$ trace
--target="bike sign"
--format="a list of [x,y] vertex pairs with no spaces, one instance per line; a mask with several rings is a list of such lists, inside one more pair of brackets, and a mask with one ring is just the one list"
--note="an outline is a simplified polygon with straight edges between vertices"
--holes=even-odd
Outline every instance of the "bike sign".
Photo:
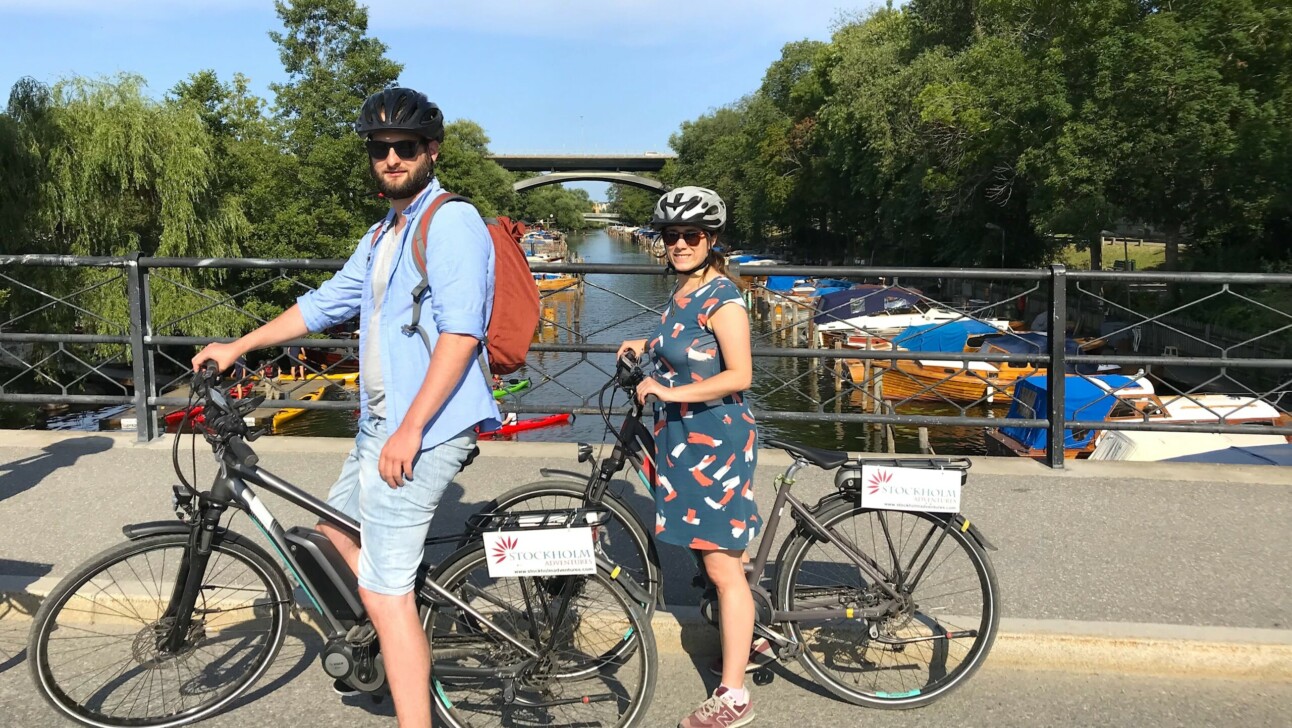
[[961,481],[961,471],[954,470],[890,467],[865,465],[862,469],[861,507],[879,509],[954,513],[960,511]]
[[498,531],[484,532],[483,537],[487,555],[489,576],[493,577],[544,576],[594,574],[596,566],[592,527]]

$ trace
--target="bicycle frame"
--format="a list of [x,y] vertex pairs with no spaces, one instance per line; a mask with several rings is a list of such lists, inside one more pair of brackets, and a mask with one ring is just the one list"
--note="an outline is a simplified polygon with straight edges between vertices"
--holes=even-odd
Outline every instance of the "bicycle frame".
[[[343,618],[347,606],[357,604],[361,612],[354,617],[362,620],[362,603],[347,567],[348,583],[324,584],[310,577],[312,570],[303,567],[303,558],[314,558],[309,551],[297,548],[266,506],[247,483],[253,483],[316,515],[322,520],[356,539],[360,538],[360,526],[356,521],[283,479],[255,465],[247,466],[236,461],[224,451],[217,456],[222,466],[209,492],[198,496],[200,511],[198,520],[191,526],[190,561],[180,566],[183,578],[178,580],[166,614],[177,618],[166,638],[167,645],[176,650],[181,647],[190,627],[192,611],[211,550],[211,543],[217,536],[219,520],[230,504],[246,512],[300,584],[325,625],[328,639],[344,636],[353,620]],[[434,596],[455,606],[534,660],[541,659],[539,653],[428,577],[422,583]],[[346,601],[344,606],[333,602],[338,596]],[[446,676],[458,671],[449,667]]]
[[[916,586],[928,565],[927,561],[915,571],[915,562],[924,552],[933,533],[928,534],[912,556],[908,565],[894,564],[892,575],[832,527],[825,527],[815,517],[823,504],[837,498],[838,493],[827,494],[812,508],[790,493],[796,474],[811,463],[798,457],[794,463],[776,479],[776,497],[766,522],[756,554],[746,571],[751,588],[757,586],[764,575],[785,506],[789,505],[793,517],[800,527],[813,531],[836,545],[843,554],[891,600],[900,603],[906,598],[889,584],[902,583],[912,590]],[[587,500],[591,503],[599,503],[613,476],[631,461],[646,488],[653,489],[655,472],[652,456],[655,446],[654,436],[640,420],[641,408],[634,398],[632,410],[626,415],[615,437],[616,443],[610,455],[601,461],[588,480]],[[890,610],[889,606],[882,604],[869,608],[819,608],[787,611],[777,610],[772,613],[771,623],[822,621],[838,619],[868,619],[884,617]],[[949,519],[929,554],[936,553],[953,522]],[[881,516],[881,523],[891,551],[893,544],[887,530],[887,520]],[[913,571],[915,575],[911,581],[902,580]]]

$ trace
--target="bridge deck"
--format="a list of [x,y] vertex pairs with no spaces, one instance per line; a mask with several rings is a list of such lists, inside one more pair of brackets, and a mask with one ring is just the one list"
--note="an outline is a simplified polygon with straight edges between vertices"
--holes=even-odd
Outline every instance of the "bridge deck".
[[[1076,463],[1066,472],[1052,472],[1035,462],[978,458],[964,496],[964,510],[1000,550],[993,553],[1007,618],[1084,620],[1289,629],[1292,625],[1292,541],[1284,536],[1292,510],[1292,468],[1251,468],[1153,463]],[[2,432],[0,460],[0,566],[15,575],[62,576],[83,559],[123,539],[119,528],[128,522],[172,518],[169,485],[174,482],[169,437],[150,445],[134,446],[132,434],[80,433]],[[450,485],[432,527],[445,533],[501,491],[539,478],[539,467],[585,470],[575,462],[573,444],[482,443],[483,455]],[[264,466],[320,496],[327,492],[352,444],[347,438],[279,438],[263,438],[255,444]],[[671,604],[694,604],[697,594],[690,586],[690,560],[681,549],[664,546],[660,556],[668,563],[666,597]],[[786,463],[780,451],[762,452],[755,494],[764,515],[770,507],[773,477]],[[832,488],[831,475],[813,470],[800,475],[794,493],[810,503]],[[275,515],[291,523],[313,523],[313,518],[269,496]],[[617,484],[639,511],[650,517],[651,501],[639,485]],[[215,464],[200,455],[196,482],[209,484]],[[258,539],[255,528],[240,515],[232,527]],[[193,466],[183,441],[181,459],[186,469]]]
[[615,171],[630,172],[659,172],[668,160],[677,159],[675,154],[643,154],[589,155],[583,154],[561,155],[495,154],[490,158],[509,171],[545,172]]

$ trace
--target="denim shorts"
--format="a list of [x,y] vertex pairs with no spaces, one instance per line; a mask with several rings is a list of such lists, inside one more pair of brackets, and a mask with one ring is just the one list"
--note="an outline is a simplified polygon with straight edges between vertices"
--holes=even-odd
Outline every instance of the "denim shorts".
[[389,436],[385,419],[371,416],[361,422],[355,444],[328,496],[328,504],[360,522],[361,532],[358,584],[367,590],[385,595],[398,596],[408,593],[414,588],[417,570],[423,558],[424,544],[432,517],[445,490],[472,451],[476,441],[475,430],[469,429],[446,442],[420,453],[413,466],[413,477],[398,488],[391,488],[379,475],[378,465],[381,452]]

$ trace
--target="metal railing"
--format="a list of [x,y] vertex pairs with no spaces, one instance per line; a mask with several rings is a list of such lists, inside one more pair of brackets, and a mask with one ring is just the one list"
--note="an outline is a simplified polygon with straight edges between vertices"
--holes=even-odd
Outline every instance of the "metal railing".
[[[999,428],[1004,422],[989,406],[1009,397],[1013,380],[1002,379],[1005,369],[1044,373],[1047,396],[1008,419],[1009,426],[1046,431],[1045,462],[1062,468],[1065,431],[1094,430],[1292,434],[1288,421],[1257,425],[1203,397],[1205,388],[1229,389],[1254,402],[1281,407],[1280,397],[1292,387],[1292,313],[1292,275],[1073,271],[1058,265],[1034,270],[763,266],[734,270],[750,283],[746,296],[753,322],[756,415],[764,421],[894,426]],[[0,256],[0,403],[132,406],[140,441],[160,436],[159,410],[187,405],[182,388],[193,347],[246,332],[269,318],[343,265],[341,261],[264,259],[94,258],[55,256]],[[613,354],[629,329],[645,335],[667,302],[665,271],[658,265],[535,263],[534,272],[566,274],[543,292],[543,318],[524,373],[536,383],[506,407],[516,413],[596,413],[597,390],[613,369]],[[1108,395],[1136,409],[1129,419],[1082,419],[1065,411],[1070,379],[1094,380],[1100,365],[1132,371],[1182,367],[1215,374],[1174,396],[1198,405],[1205,416],[1188,422],[1164,420],[1115,388]],[[913,351],[878,346],[893,337],[884,317],[906,315],[928,319],[936,329],[960,321],[1034,320],[1039,313],[1047,331],[1065,331],[1065,336],[1028,336],[1009,328],[989,338],[1002,344],[947,351]],[[283,342],[312,349],[311,374],[355,366],[356,339],[334,336]],[[787,278],[841,278],[873,282],[831,311],[821,298],[770,283]],[[306,384],[265,379],[265,388],[286,398],[266,401],[265,408],[316,410],[354,409],[355,402],[294,400],[291,391]],[[1241,307],[1242,326],[1213,322],[1216,333],[1197,334],[1200,320]],[[870,296],[883,300],[905,297],[905,308],[886,308],[863,320]],[[919,401],[950,413],[924,414],[909,409]],[[830,332],[829,318],[852,323]],[[290,365],[282,355],[272,355],[269,364]],[[655,281],[629,292],[631,281]],[[1163,351],[1139,351],[1144,341]],[[230,336],[200,334],[217,329]]]

